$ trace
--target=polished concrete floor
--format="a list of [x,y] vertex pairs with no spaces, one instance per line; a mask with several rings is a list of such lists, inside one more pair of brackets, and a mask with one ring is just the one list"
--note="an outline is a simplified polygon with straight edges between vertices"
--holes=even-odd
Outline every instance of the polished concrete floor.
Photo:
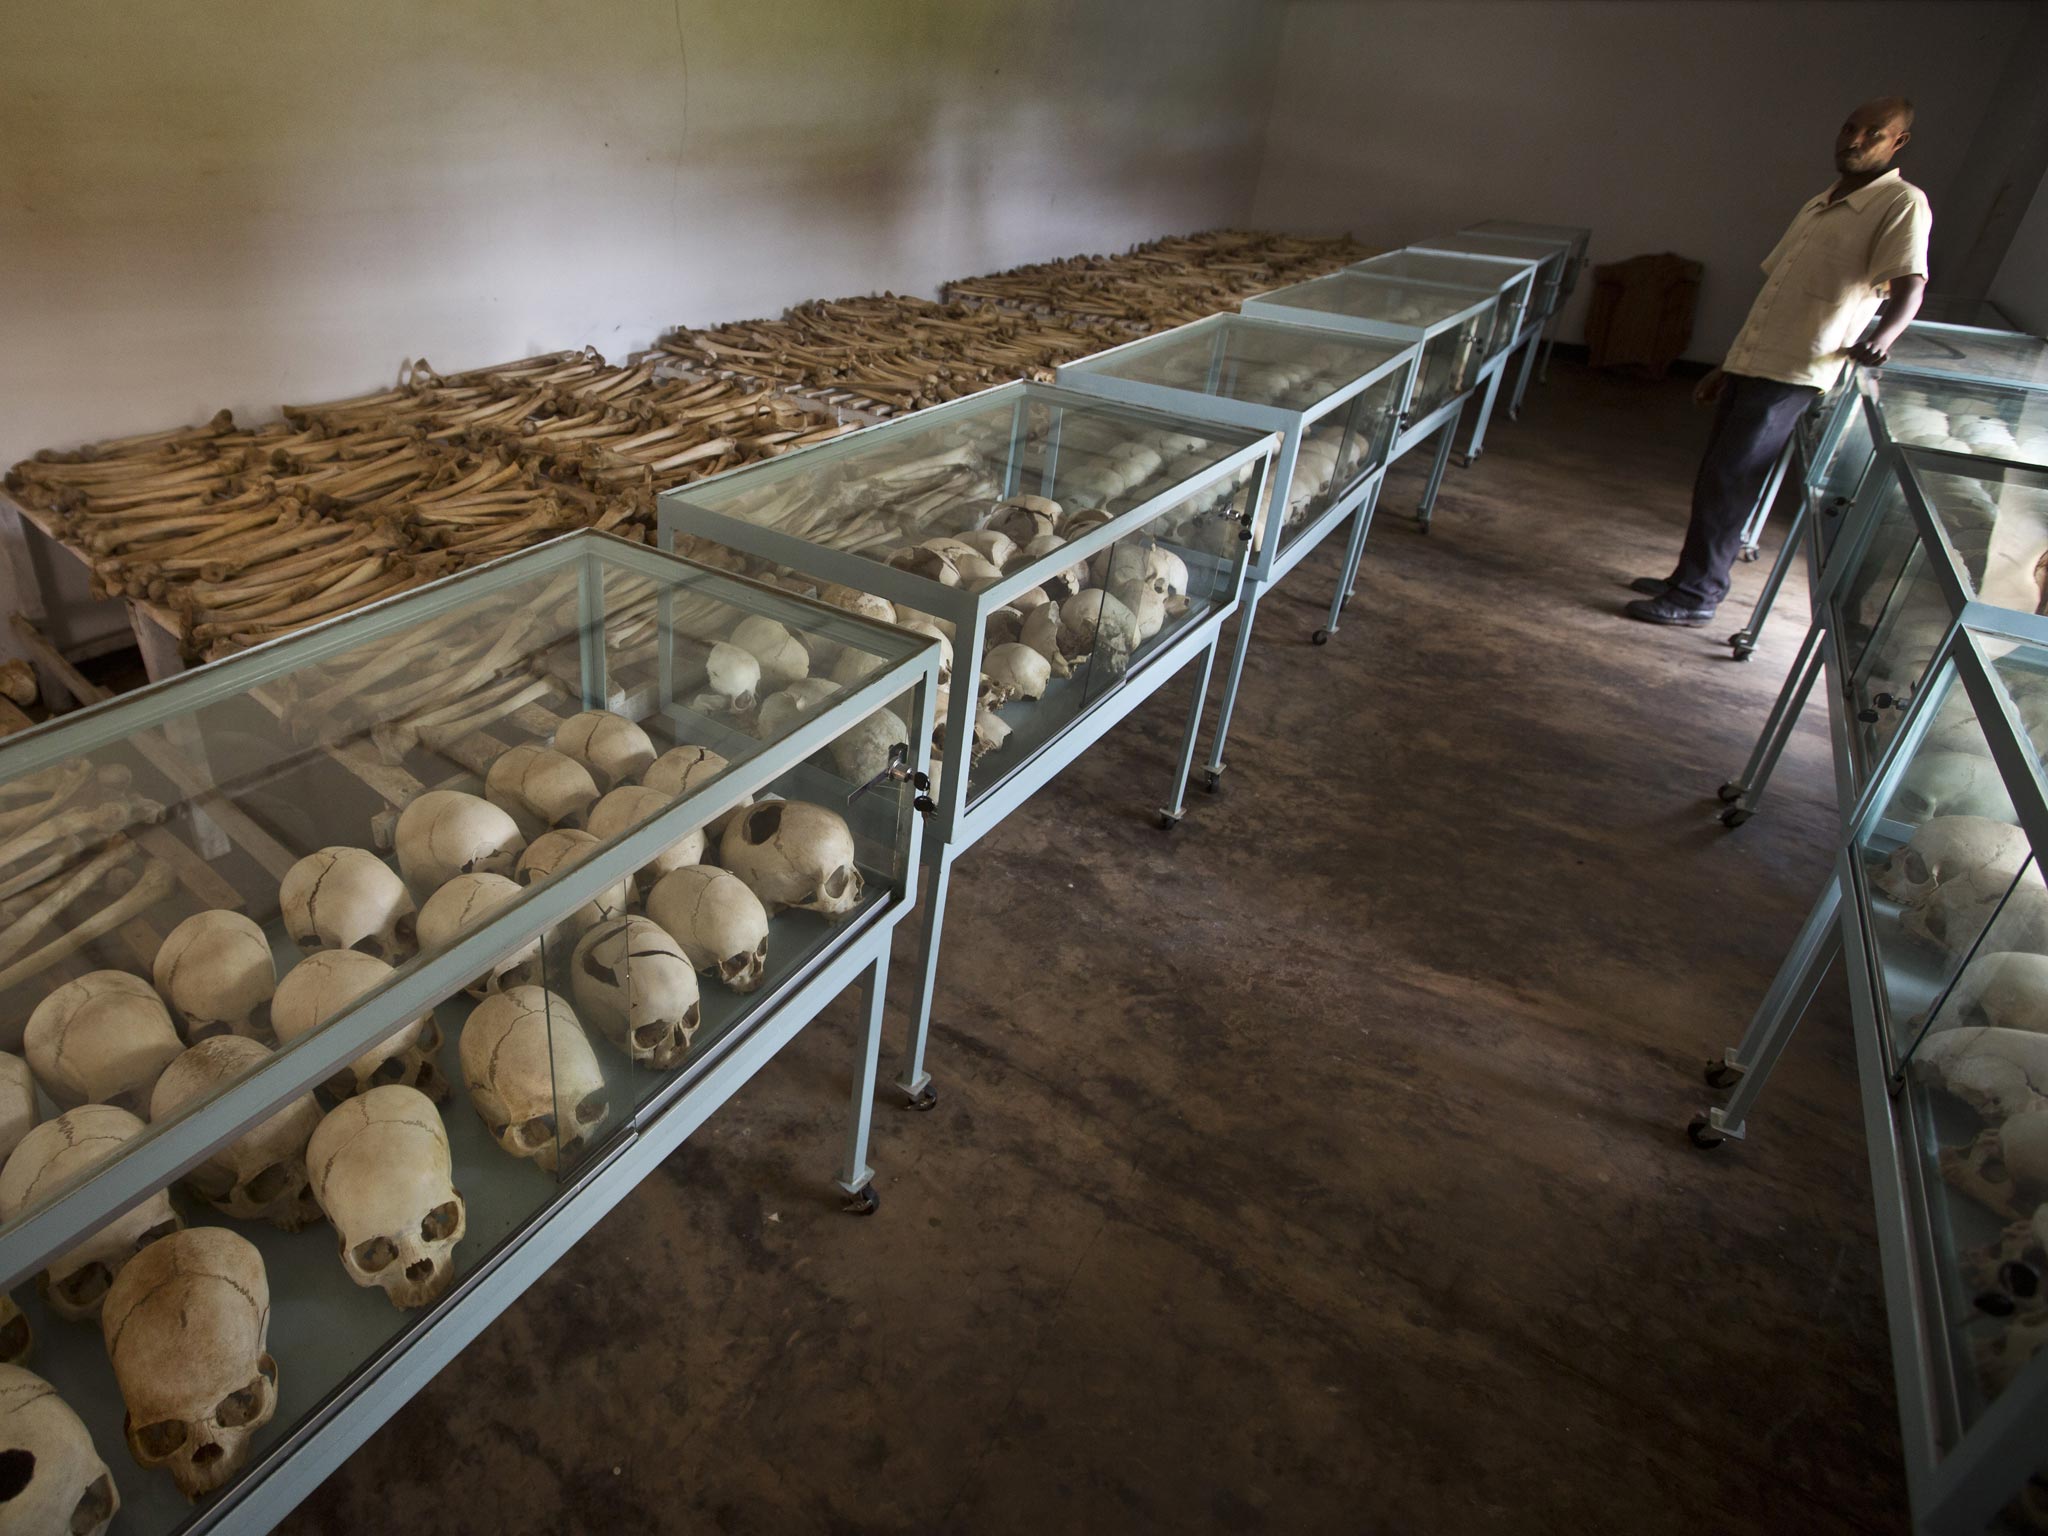
[[1151,822],[1186,694],[1173,686],[962,861],[955,880],[932,1063],[943,1101],[933,1114],[879,1110],[879,1214],[844,1215],[823,1189],[836,1152],[852,1005],[845,999],[378,1433],[288,1523],[297,1532],[1751,1532],[1900,1531],[1903,1491],[1872,1221],[1839,986],[1828,987],[1740,1144],[1702,1154],[1685,1141],[1705,1059],[1738,1036],[1822,878],[1833,808],[1817,720],[1802,733],[1761,815],[1733,834],[1716,824],[1713,788],[1740,766],[1797,639],[1798,599],[1747,666],[1714,642],[1745,614],[1764,567],[1742,566],[1727,622],[1699,632],[1651,630],[1616,618],[1627,578],[1668,568],[1704,423],[1682,384],[1617,381],[1564,365],[1470,471],[1453,471],[1428,538],[1403,521],[1416,479],[1397,477],[1368,546],[1359,600],[1329,648],[1308,645],[1337,562],[1322,550],[1262,610],[1223,789],[1169,836]]

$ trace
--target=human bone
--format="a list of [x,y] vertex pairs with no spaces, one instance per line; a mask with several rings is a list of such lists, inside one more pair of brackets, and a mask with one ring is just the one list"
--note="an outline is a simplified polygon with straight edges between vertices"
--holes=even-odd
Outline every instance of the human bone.
[[[128,1111],[109,1105],[86,1105],[65,1112],[29,1131],[0,1170],[0,1221],[10,1221],[41,1199],[57,1193],[145,1130],[144,1122]],[[145,1244],[181,1225],[167,1191],[158,1191],[50,1263],[39,1281],[42,1293],[54,1311],[71,1322],[95,1317],[115,1276]]]
[[2003,892],[2031,853],[2024,829],[1981,816],[1941,815],[1924,823],[1869,877],[1874,888],[1908,906],[1920,903],[1937,887],[1958,880],[1968,880],[1977,888],[1978,900]]
[[1000,696],[998,703],[1014,698],[1039,699],[1050,682],[1051,668],[1046,658],[1032,647],[1018,642],[994,647],[985,658],[983,672]]
[[[418,927],[421,949],[428,954],[449,948],[467,932],[486,923],[494,913],[519,897],[522,886],[506,876],[480,872],[458,875],[434,892],[420,912]],[[540,979],[542,967],[541,939],[537,938],[515,952],[497,960],[464,988],[470,996],[479,998],[505,987],[529,984]]]
[[407,804],[398,818],[395,837],[400,873],[416,898],[423,900],[457,874],[475,872],[510,874],[525,843],[512,816],[483,798],[460,791],[428,790]]
[[1957,1098],[1989,1122],[2002,1122],[2021,1114],[2048,1107],[2048,1037],[2034,1032],[1988,1027],[1958,1028],[1927,1034],[1914,1055],[1915,1066],[1931,1081]]
[[2029,864],[2009,894],[2002,887],[1986,895],[1974,881],[1962,880],[1939,886],[1902,914],[1901,926],[1908,934],[1944,949],[1957,962],[1979,947],[1986,953],[2010,951],[2048,952],[2048,890],[2043,889],[2038,868]]
[[0,1052],[0,1165],[40,1118],[34,1082],[28,1062],[21,1057],[8,1052]]
[[477,1006],[463,1025],[458,1048],[471,1103],[499,1146],[515,1158],[530,1159],[547,1172],[556,1172],[563,1155],[573,1155],[607,1118],[608,1108],[602,1071],[580,1024],[565,998],[528,984],[494,994]]
[[2048,954],[2002,952],[1982,954],[1970,960],[1951,990],[1935,1023],[1938,1028],[1977,1024],[2048,1034]]
[[1006,607],[993,610],[988,614],[984,628],[984,646],[991,650],[1006,644],[1015,643],[1019,638],[1024,617],[1022,612],[1013,608]]
[[1058,531],[1063,514],[1060,503],[1041,496],[1025,495],[1000,503],[993,509],[987,527],[1008,537],[1016,545],[1027,546],[1035,539],[1053,535]]
[[445,1129],[432,1101],[413,1088],[389,1083],[375,1087],[329,1111],[313,1134],[307,1151],[313,1194],[340,1238],[341,1263],[357,1286],[381,1288],[399,1309],[425,1306],[439,1299],[454,1277],[454,1250],[466,1232],[466,1207],[452,1183],[452,1161]]
[[[308,1092],[222,1147],[185,1175],[185,1182],[221,1213],[242,1220],[267,1222],[290,1233],[317,1219],[319,1212],[310,1195],[305,1157],[307,1143],[322,1114],[315,1098]],[[173,1118],[186,1105],[222,1089],[260,1067],[273,1053],[260,1042],[236,1036],[214,1036],[184,1051],[161,1075],[150,1098],[150,1120],[159,1123]]]
[[229,1482],[247,1462],[254,1434],[273,1417],[277,1404],[279,1369],[266,1348],[271,1306],[262,1255],[247,1239],[223,1227],[204,1226],[167,1235],[146,1247],[112,1284],[101,1317],[101,1335],[127,1410],[125,1426],[130,1453],[140,1466],[165,1470],[182,1493],[195,1500]]
[[1027,613],[1020,631],[1019,642],[1035,651],[1047,661],[1052,676],[1063,678],[1070,676],[1072,669],[1061,651],[1059,642],[1061,605],[1056,601],[1049,601]]
[[1020,550],[1020,546],[1009,535],[998,529],[992,527],[961,533],[956,542],[966,545],[999,570],[1006,568]]
[[1010,727],[990,708],[977,705],[972,733],[971,750],[972,759],[977,761],[990,752],[1000,748],[1010,734]]
[[909,744],[908,727],[896,711],[886,707],[870,714],[831,743],[830,756],[841,775],[854,784],[866,784],[889,767],[894,749]]
[[1086,533],[1111,521],[1114,515],[1104,506],[1088,506],[1071,513],[1065,521],[1061,530],[1063,537],[1069,541],[1077,540]]
[[511,747],[492,761],[485,777],[485,797],[513,818],[522,838],[529,841],[551,827],[580,827],[601,792],[586,766],[568,755],[549,748],[523,745]]
[[1096,555],[1090,566],[1091,579],[1096,586],[1110,590],[1127,581],[1159,582],[1161,595],[1185,595],[1188,589],[1188,568],[1180,556],[1156,542],[1125,540]]
[[835,919],[856,908],[863,888],[851,833],[844,819],[831,810],[802,801],[767,801],[742,812],[728,824],[720,846],[719,862],[746,882],[771,913],[786,907],[804,908]]
[[945,628],[926,617],[903,610],[899,610],[898,626],[938,641],[940,657],[940,681],[942,685],[949,681],[954,657],[952,638]]
[[1965,752],[1922,752],[1916,755],[1904,774],[1892,801],[1891,813],[1902,820],[1921,822],[1938,815],[1975,815],[2012,823],[2017,818],[1995,765],[1990,759]]
[[1132,612],[1136,638],[1139,643],[1152,638],[1163,628],[1167,615],[1166,599],[1163,590],[1163,577],[1120,582],[1113,589],[1112,596]]
[[818,599],[826,604],[885,623],[894,623],[897,617],[894,605],[884,598],[839,583],[826,583],[817,593]]
[[701,1022],[701,1000],[694,968],[677,941],[653,920],[630,915],[598,926],[580,940],[572,960],[572,992],[577,1012],[610,1041],[627,1052],[636,1066],[665,1071],[682,1061]]
[[[663,754],[646,772],[642,780],[643,785],[679,799],[714,778],[729,766],[728,760],[720,754],[705,747],[686,745],[674,748]],[[706,838],[716,838],[734,812],[729,810],[705,824]],[[740,807],[752,803],[752,796],[740,800]]]
[[1986,1397],[1995,1397],[2008,1389],[2037,1351],[2048,1344],[2048,1313],[2035,1318],[2012,1318],[2007,1320],[1998,1333],[1972,1341],[1972,1353]]
[[651,739],[637,723],[608,709],[585,710],[564,720],[555,730],[550,741],[554,749],[578,761],[590,773],[600,792],[636,779],[656,755]]
[[704,662],[708,691],[701,701],[706,707],[743,714],[753,709],[763,684],[763,667],[754,653],[736,644],[718,641],[711,648]]
[[279,890],[280,910],[286,930],[303,949],[359,949],[396,966],[416,950],[416,907],[400,876],[368,849],[332,845],[298,860],[287,872]]
[[[648,786],[624,785],[608,793],[593,807],[587,829],[602,841],[610,841],[634,829],[673,806],[676,798]],[[681,834],[635,873],[635,884],[643,894],[660,876],[670,870],[700,862],[707,844],[707,835],[703,827],[694,827]]]
[[749,994],[764,982],[770,924],[767,911],[749,886],[728,870],[701,865],[670,872],[655,886],[648,899],[648,916],[678,944],[697,973],[716,972],[720,980],[734,993]]
[[[557,829],[541,834],[522,852],[515,872],[520,884],[534,885],[575,864],[602,846],[600,840],[585,830]],[[625,913],[634,893],[630,875],[613,884],[565,918],[549,932],[548,943],[560,942],[572,949],[577,939],[597,923]]]
[[[370,955],[348,950],[317,952],[302,959],[281,981],[271,1013],[281,1046],[310,1034],[392,976],[392,968]],[[417,1087],[437,1099],[445,1097],[448,1088],[434,1060],[443,1042],[438,1025],[430,1014],[411,1020],[361,1054],[324,1086],[339,1097],[364,1092],[381,1085],[398,1084]]]
[[917,545],[895,551],[888,556],[888,565],[949,588],[962,586],[962,574],[953,556],[941,548]]
[[0,1536],[102,1536],[121,1505],[117,1488],[83,1421],[46,1380],[14,1364],[0,1365],[0,1474]]
[[275,963],[268,939],[254,921],[239,912],[217,909],[196,913],[173,928],[159,948],[152,967],[156,988],[184,1025],[185,1038],[193,1043],[212,1034],[231,1033],[262,1039],[270,1033],[264,1012],[276,983]]
[[[1044,578],[1040,586],[1049,600],[1056,602],[1073,596],[1088,586],[1087,562],[1077,561],[1053,572]],[[1023,549],[1028,564],[1058,553],[1066,547],[1067,539],[1048,535],[1031,540]]]
[[1138,644],[1138,620],[1128,606],[1109,593],[1093,587],[1060,604],[1057,637],[1058,650],[1071,666],[1086,663],[1101,668],[1104,677],[1119,677],[1127,669],[1130,657]]
[[[759,665],[759,688],[771,691],[784,687],[809,673],[809,656],[801,641],[779,622],[761,615],[751,615],[738,622],[729,638],[731,644],[752,655]],[[721,692],[728,691],[714,679],[713,686]]]
[[773,738],[791,729],[821,709],[839,694],[839,687],[828,679],[804,678],[770,695],[761,701],[754,734],[764,739]]
[[2048,1107],[2022,1112],[1983,1129],[1966,1149],[1943,1148],[1940,1165],[1946,1179],[1986,1205],[2010,1218],[2024,1218],[2048,1200]]
[[978,590],[1000,580],[1003,574],[1000,566],[983,555],[973,546],[957,540],[936,539],[927,541],[921,548],[941,553],[952,565],[959,585],[970,590]]
[[886,658],[854,647],[846,647],[836,659],[830,674],[831,681],[840,687],[849,689],[857,686],[886,665]]
[[89,972],[50,993],[31,1013],[24,1032],[24,1050],[37,1079],[62,1110],[85,1104],[113,1104],[133,1114],[146,1113],[157,1079],[184,1047],[159,996],[143,979],[114,969]]

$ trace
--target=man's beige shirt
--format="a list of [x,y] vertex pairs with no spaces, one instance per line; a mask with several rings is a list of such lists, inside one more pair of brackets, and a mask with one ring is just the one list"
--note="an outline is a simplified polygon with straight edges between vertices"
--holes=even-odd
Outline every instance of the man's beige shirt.
[[1832,203],[1825,192],[1806,203],[1761,266],[1767,278],[1723,365],[1724,371],[1824,389],[1831,386],[1883,300],[1885,286],[1897,277],[1927,274],[1931,212],[1926,195],[1893,170]]

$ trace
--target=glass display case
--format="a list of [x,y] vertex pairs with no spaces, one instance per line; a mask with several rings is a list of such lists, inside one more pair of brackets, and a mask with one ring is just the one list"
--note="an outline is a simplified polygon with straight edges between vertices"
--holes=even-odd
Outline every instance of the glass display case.
[[[267,1528],[849,983],[867,992],[840,1187],[872,1209],[866,1142],[890,934],[912,903],[922,824],[913,804],[937,692],[937,642],[599,533],[581,531],[0,741],[0,985],[9,1000],[0,1173],[0,1266],[10,1290],[0,1352],[56,1388],[110,1471],[79,1498],[119,1499],[119,1529]],[[753,672],[798,650],[836,658],[849,680],[798,709],[777,710]]]
[[1934,293],[1924,295],[1916,319],[1923,322],[1968,327],[1975,329],[2018,332],[2023,329],[2001,308],[1991,300]]
[[1466,231],[1427,238],[1413,243],[1409,249],[1421,252],[1482,257],[1534,263],[1537,268],[1528,314],[1523,319],[1523,328],[1539,326],[1556,314],[1566,293],[1566,285],[1574,263],[1574,242],[1561,237],[1531,236]]
[[1889,751],[1846,821],[1835,871],[1738,1051],[1716,1067],[1736,1086],[1727,1106],[1693,1121],[1693,1141],[1705,1148],[1742,1133],[1748,1109],[1822,976],[1840,953],[1847,973],[1914,1529],[1933,1533],[2038,1530],[2047,1456],[2039,1432],[2048,1408],[2048,1114],[2048,896],[2040,856],[2048,847],[2048,793],[2040,747],[2048,737],[2048,626],[2032,614],[2007,616],[1974,603],[1964,624],[1943,636]]
[[1587,259],[1591,230],[1585,227],[1502,219],[1481,221],[1464,227],[1467,233],[1565,241],[1570,247],[1570,258],[1563,277],[1562,297],[1568,298],[1575,288]]
[[904,1089],[916,1098],[929,1089],[922,1063],[950,863],[1172,675],[1199,663],[1198,681],[1162,821],[1180,820],[1206,684],[1222,624],[1237,607],[1250,553],[1265,538],[1274,432],[1156,411],[1055,386],[1016,382],[664,494],[658,511],[661,542],[731,563],[774,583],[853,603],[945,639],[950,681],[941,691],[939,739],[934,743],[932,879],[925,898],[923,971]]
[[1485,361],[1498,358],[1514,344],[1529,313],[1537,263],[1517,258],[1444,254],[1407,248],[1374,256],[1345,269],[1353,273],[1448,289],[1494,293],[1498,298],[1483,353]]

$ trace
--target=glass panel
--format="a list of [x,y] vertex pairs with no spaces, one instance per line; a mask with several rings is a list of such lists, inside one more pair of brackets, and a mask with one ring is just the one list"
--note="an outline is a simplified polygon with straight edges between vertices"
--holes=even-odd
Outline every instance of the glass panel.
[[1399,356],[1405,345],[1394,341],[1228,315],[1183,327],[1072,365],[1073,370],[1107,375],[1205,395],[1303,412],[1314,409],[1335,392]]
[[1872,430],[1861,396],[1853,391],[1841,409],[1848,413],[1828,460],[1814,480],[1819,492],[1818,502],[1820,543],[1824,558],[1831,552],[1834,543],[1850,520],[1848,513],[1860,495],[1874,455]]
[[1898,444],[2038,465],[2048,465],[2048,393],[1979,383],[1938,381],[1924,376],[1896,375],[1886,371],[1874,381],[1888,435]]
[[1949,626],[1949,611],[1914,528],[1903,492],[1895,482],[1885,483],[1874,529],[1859,561],[1832,598],[1835,634],[1845,672],[1850,706],[1850,738],[1857,782],[1865,779],[1901,723],[1921,679]]
[[1368,387],[1343,406],[1309,422],[1297,458],[1279,536],[1283,548],[1358,483],[1362,475],[1384,463],[1391,446],[1405,376],[1400,370]]
[[1990,467],[1978,474],[1932,467],[1957,462],[1907,454],[1914,479],[1961,561],[1970,590],[1981,600],[2029,614],[2041,611],[2048,572],[2048,474]]
[[1526,312],[1534,274],[1528,267],[1511,267],[1497,261],[1405,249],[1359,262],[1352,270],[1363,274],[1465,290],[1474,298],[1489,294],[1498,295],[1498,307],[1488,333],[1486,357],[1493,357],[1510,345]]
[[[684,797],[713,806],[718,777],[811,721],[862,677],[914,656],[931,642],[604,537],[586,533],[0,743],[9,1016],[23,1021],[0,1063],[8,1097],[0,1218],[13,1223],[321,1031],[379,1008],[382,993]],[[653,862],[523,947],[508,941],[478,975],[452,977],[439,1002],[50,1264],[46,1284],[14,1288],[40,1372],[85,1421],[120,1490],[122,1529],[172,1529],[190,1518],[181,1486],[214,1488],[269,1451],[545,1209],[567,1180],[629,1130],[637,1110],[703,1063],[848,924],[905,883],[911,809],[906,781],[889,770],[917,721],[913,688],[777,778],[757,802],[681,836]],[[124,1446],[121,1346],[109,1357],[95,1316],[173,1283],[172,1263],[234,1277],[234,1286],[198,1287],[144,1324],[165,1339],[158,1370],[205,1357],[179,1333],[268,1294],[269,1338],[242,1330],[234,1369],[181,1382],[194,1410],[135,1422],[143,1465]],[[714,652],[745,640],[752,667],[781,682],[800,652],[832,691],[782,705],[757,682],[743,704]],[[174,1423],[210,1415],[236,1429],[218,1456]]]
[[2019,333],[1964,329],[1915,323],[1900,336],[1888,357],[1884,373],[1895,378],[1902,374],[1945,375],[1960,379],[2038,387],[2048,383],[2048,341]]
[[[1478,302],[1480,295],[1368,276],[1347,271],[1274,291],[1248,302],[1356,318],[1386,326],[1391,331],[1423,331],[1451,320]],[[1490,334],[1491,315],[1481,319],[1481,334]]]

